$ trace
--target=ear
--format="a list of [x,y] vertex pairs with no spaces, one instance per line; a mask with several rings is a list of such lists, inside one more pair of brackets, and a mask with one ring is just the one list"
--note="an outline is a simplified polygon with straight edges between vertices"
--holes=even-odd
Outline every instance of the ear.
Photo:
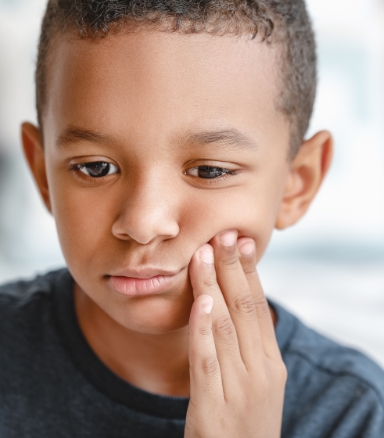
[[21,128],[22,142],[24,151],[28,164],[45,205],[49,212],[51,212],[51,206],[49,194],[49,190],[46,172],[44,151],[42,146],[40,132],[37,127],[30,123],[23,123]]
[[326,131],[321,131],[309,140],[305,141],[291,164],[287,181],[276,223],[276,228],[280,230],[284,229],[295,224],[306,212],[319,189],[330,166],[332,160],[333,150],[333,140],[331,134]]

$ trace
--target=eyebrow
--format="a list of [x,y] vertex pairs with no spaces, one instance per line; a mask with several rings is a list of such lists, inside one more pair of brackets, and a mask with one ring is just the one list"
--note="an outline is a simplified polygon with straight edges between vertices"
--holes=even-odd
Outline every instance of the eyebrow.
[[[256,142],[235,128],[196,132],[189,132],[183,135],[179,139],[178,143],[182,145],[201,146],[213,144],[217,143],[218,145],[225,146],[235,150],[249,149],[253,150],[257,148]],[[107,144],[116,144],[117,142],[114,138],[96,131],[84,129],[70,125],[59,135],[56,142],[57,146],[64,148],[80,141],[87,141],[92,143]]]
[[64,148],[80,141],[86,141],[94,143],[98,143],[102,144],[109,143],[116,143],[116,140],[112,137],[106,135],[95,131],[84,129],[73,126],[68,126],[58,137],[56,141],[57,146]]
[[193,145],[207,145],[217,143],[221,145],[227,146],[231,148],[236,150],[247,149],[251,149],[253,150],[257,148],[257,145],[255,141],[238,130],[234,128],[227,129],[210,131],[206,131],[194,133],[188,133],[182,137],[182,143]]

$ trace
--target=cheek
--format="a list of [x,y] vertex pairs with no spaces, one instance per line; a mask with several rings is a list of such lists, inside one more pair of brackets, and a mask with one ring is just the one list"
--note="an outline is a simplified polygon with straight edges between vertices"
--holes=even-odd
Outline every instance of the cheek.
[[242,187],[225,190],[215,190],[202,192],[200,197],[193,200],[185,205],[185,212],[183,216],[183,222],[180,228],[188,231],[191,237],[200,236],[199,245],[207,242],[220,232],[231,229],[235,229],[239,231],[239,237],[252,237],[256,241],[259,257],[264,253],[275,225],[276,215],[276,196],[269,190],[264,190],[253,187],[248,187],[242,186]]
[[63,253],[68,265],[81,262],[84,268],[91,263],[101,251],[107,250],[108,246],[109,237],[112,237],[111,230],[114,211],[114,201],[112,196],[103,196],[100,192],[100,188],[78,188],[74,189],[69,182],[63,183],[59,180],[54,182],[51,187],[52,201],[52,211],[55,218],[58,233]]

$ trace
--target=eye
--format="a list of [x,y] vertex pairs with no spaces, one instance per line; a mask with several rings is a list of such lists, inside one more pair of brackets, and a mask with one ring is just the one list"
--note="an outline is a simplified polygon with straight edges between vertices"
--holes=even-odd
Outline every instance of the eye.
[[206,166],[197,166],[197,167],[190,169],[184,173],[187,175],[192,176],[204,179],[217,179],[226,175],[232,175],[236,172],[234,172],[228,169],[218,167]]
[[110,163],[106,162],[94,162],[90,163],[79,164],[75,166],[75,169],[92,178],[101,178],[113,174],[118,173],[118,168],[114,165]]

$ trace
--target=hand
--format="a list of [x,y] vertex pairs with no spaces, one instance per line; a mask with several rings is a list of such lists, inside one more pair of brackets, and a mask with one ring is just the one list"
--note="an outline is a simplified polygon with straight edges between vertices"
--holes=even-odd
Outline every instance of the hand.
[[189,335],[189,351],[191,390],[184,438],[280,438],[284,395],[287,373],[277,343],[270,311],[256,272],[256,253],[254,240],[247,238],[237,239],[237,232],[231,231],[217,236],[211,241],[212,245],[206,244],[197,251],[191,261],[189,271],[195,299],[190,316]]

